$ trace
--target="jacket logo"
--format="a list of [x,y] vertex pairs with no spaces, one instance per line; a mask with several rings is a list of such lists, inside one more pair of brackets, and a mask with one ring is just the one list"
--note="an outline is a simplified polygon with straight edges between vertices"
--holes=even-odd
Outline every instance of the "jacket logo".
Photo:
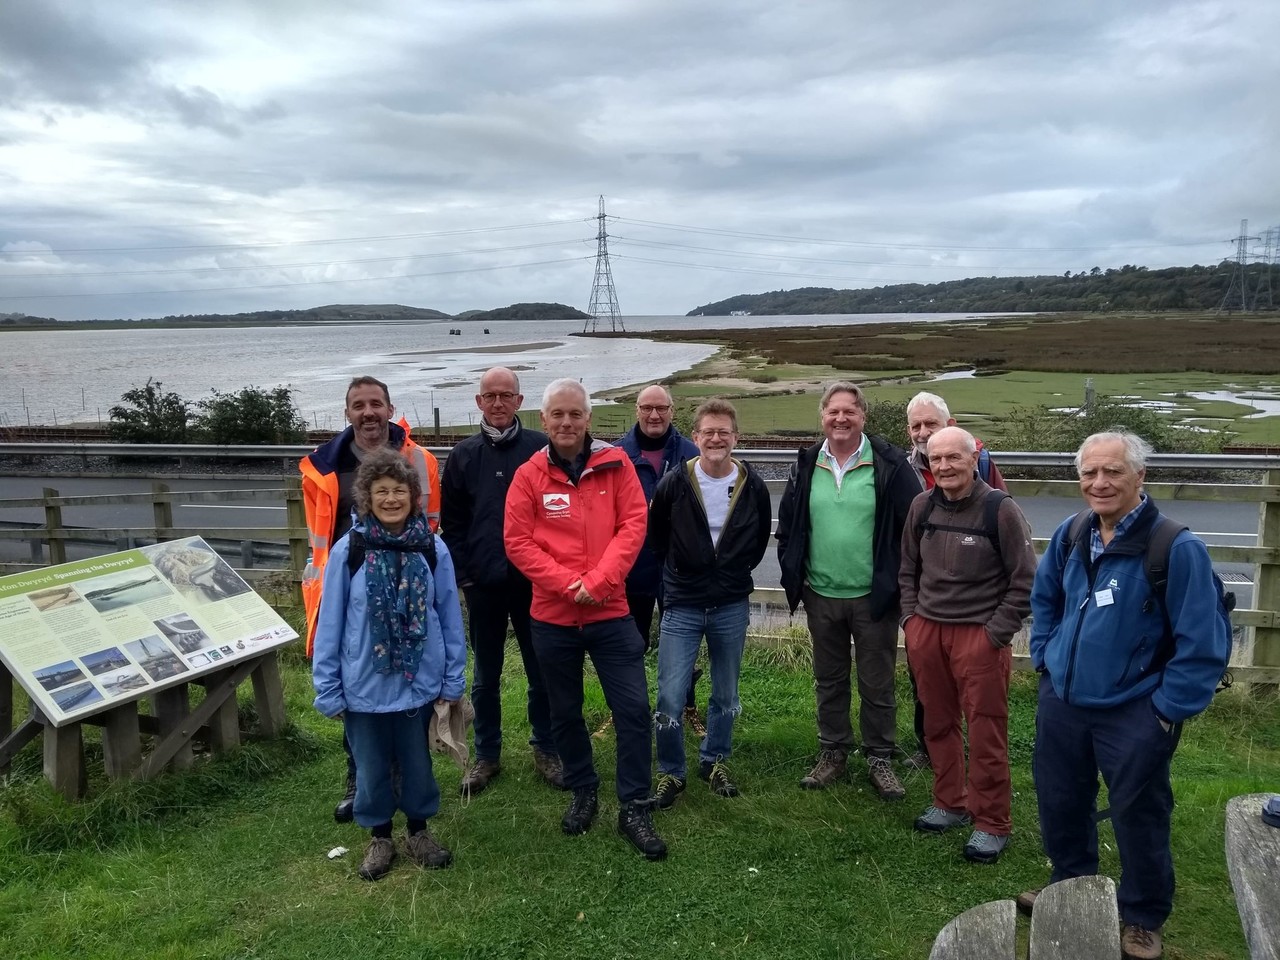
[[543,501],[544,509],[549,513],[560,513],[570,510],[570,498],[569,494],[543,494]]
[[1109,582],[1108,586],[1111,588],[1118,588],[1118,579],[1112,578]]
[[971,535],[964,535],[961,540],[961,544],[970,545],[975,544],[977,541],[975,536]]

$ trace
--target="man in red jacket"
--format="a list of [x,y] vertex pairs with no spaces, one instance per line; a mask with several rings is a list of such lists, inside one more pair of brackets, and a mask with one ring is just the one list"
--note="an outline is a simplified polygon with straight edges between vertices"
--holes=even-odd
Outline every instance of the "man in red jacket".
[[589,654],[613,716],[617,742],[616,783],[620,806],[618,829],[648,860],[661,860],[667,852],[651,821],[651,719],[643,658],[645,646],[628,608],[624,582],[646,536],[647,504],[635,471],[623,450],[590,438],[590,401],[583,386],[576,380],[560,379],[548,384],[542,400],[541,421],[550,443],[516,470],[506,499],[504,537],[508,559],[532,582],[531,637],[540,664],[550,706],[552,732],[563,767],[564,786],[573,790],[573,799],[562,820],[562,830],[571,835],[586,833],[596,817],[599,779],[594,767],[590,736],[582,713],[584,657]]

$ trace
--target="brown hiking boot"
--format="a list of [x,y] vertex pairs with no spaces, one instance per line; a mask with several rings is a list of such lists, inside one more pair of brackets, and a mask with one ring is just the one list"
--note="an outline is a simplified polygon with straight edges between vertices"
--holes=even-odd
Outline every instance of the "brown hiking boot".
[[467,771],[460,784],[460,792],[463,797],[473,796],[483,791],[500,773],[500,763],[479,758]]
[[831,749],[824,749],[820,753],[817,763],[809,773],[800,782],[801,788],[813,790],[823,789],[838,779],[843,778],[847,772],[847,752],[843,750]]
[[887,801],[902,800],[905,796],[905,790],[892,768],[890,760],[885,757],[868,756],[869,779],[881,799]]
[[1018,893],[1015,902],[1018,910],[1028,915],[1032,914],[1037,897],[1040,892],[1040,887]]
[[450,851],[438,842],[431,832],[429,828],[424,828],[421,832],[406,836],[404,845],[406,852],[411,859],[422,867],[429,869],[439,869],[447,866],[451,863],[452,855]]
[[372,837],[367,847],[359,871],[359,876],[367,880],[374,881],[379,879],[388,873],[397,855],[395,846],[391,838]]
[[683,713],[683,723],[699,737],[705,737],[707,733],[707,729],[700,715],[696,706],[685,706]]
[[550,785],[556,789],[561,790],[565,789],[562,764],[558,756],[533,748],[533,761],[535,772]]
[[926,753],[922,750],[918,750],[903,760],[903,766],[910,770],[918,772],[928,771],[932,768],[930,759]]
[[1161,933],[1160,929],[1150,930],[1135,924],[1124,924],[1121,935],[1122,955],[1130,960],[1160,960],[1163,954]]

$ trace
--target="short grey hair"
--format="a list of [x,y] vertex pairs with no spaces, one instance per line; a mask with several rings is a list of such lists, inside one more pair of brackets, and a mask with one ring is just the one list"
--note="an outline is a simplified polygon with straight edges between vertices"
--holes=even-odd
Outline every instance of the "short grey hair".
[[824,413],[833,395],[840,392],[850,393],[854,398],[855,404],[864,414],[867,410],[867,405],[865,397],[860,387],[851,381],[844,380],[833,382],[825,388],[820,400],[819,413]]
[[934,441],[940,437],[944,438],[949,436],[958,435],[962,438],[963,447],[966,453],[974,455],[977,451],[977,443],[975,437],[966,430],[957,426],[948,426],[937,431],[928,439],[928,447],[932,447]]
[[654,388],[662,390],[665,397],[665,400],[668,405],[674,405],[674,399],[670,390],[665,384],[659,383],[652,383],[641,388],[637,395],[636,404],[639,405],[639,397],[647,390]]
[[1078,474],[1080,473],[1084,454],[1088,448],[1099,443],[1119,442],[1123,444],[1125,461],[1132,471],[1136,473],[1145,470],[1148,459],[1154,453],[1154,449],[1150,443],[1138,435],[1126,430],[1117,429],[1093,434],[1083,441],[1075,454],[1074,463]]
[[589,412],[591,407],[589,396],[585,388],[579,380],[567,377],[554,380],[548,384],[544,391],[540,410],[544,413],[548,410],[552,398],[555,394],[565,391],[573,391],[580,395],[583,402],[583,409]]
[[515,393],[520,394],[520,386],[519,377],[517,373],[509,367],[501,365],[496,365],[485,370],[482,374],[480,381],[481,385],[485,378],[496,373],[504,373],[511,377]]
[[352,495],[357,514],[360,518],[367,518],[372,510],[371,489],[377,480],[385,478],[406,485],[410,492],[410,517],[422,512],[422,481],[419,474],[400,452],[387,448],[382,448],[364,455],[357,470],[352,489]]
[[912,410],[922,406],[930,406],[940,413],[944,421],[952,418],[946,400],[937,395],[926,391],[921,391],[911,398],[906,407],[907,416],[910,417]]

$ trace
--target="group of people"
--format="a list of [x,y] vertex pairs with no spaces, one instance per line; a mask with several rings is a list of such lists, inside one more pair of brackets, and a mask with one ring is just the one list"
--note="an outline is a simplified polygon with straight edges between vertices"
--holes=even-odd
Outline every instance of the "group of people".
[[[756,470],[733,455],[739,427],[732,403],[712,398],[697,409],[689,439],[672,425],[673,397],[659,384],[639,392],[636,425],[614,445],[591,436],[591,402],[579,380],[555,380],[541,397],[541,433],[520,424],[523,398],[515,371],[495,366],[479,380],[480,432],[457,444],[442,470],[397,422],[385,384],[360,376],[347,389],[347,430],[301,462],[312,556],[304,591],[318,710],[343,720],[349,780],[335,814],[372,832],[359,873],[369,880],[385,875],[397,855],[390,829],[397,806],[408,820],[403,850],[423,867],[447,866],[451,856],[425,825],[440,804],[427,747],[428,723],[456,706],[464,691],[465,646],[458,591],[467,598],[476,753],[461,782],[464,795],[480,794],[501,774],[502,731],[499,689],[509,622],[524,663],[534,771],[549,784],[572,794],[560,826],[569,835],[585,833],[597,818],[599,781],[583,711],[585,657],[590,656],[615,727],[618,830],[648,860],[667,855],[651,812],[672,807],[688,786],[684,725],[700,733],[697,776],[719,798],[740,794],[728,767],[754,571],[768,549],[773,517],[768,489]],[[1148,541],[1162,517],[1142,487],[1150,446],[1124,431],[1089,436],[1075,457],[1087,510],[1061,524],[1038,565],[1027,522],[981,442],[956,425],[942,397],[922,392],[908,404],[909,451],[865,432],[867,401],[858,385],[843,380],[826,387],[819,404],[823,440],[800,452],[778,507],[776,537],[783,587],[792,613],[803,603],[812,640],[819,754],[800,786],[822,790],[844,777],[860,751],[870,783],[884,801],[906,796],[897,772],[895,670],[899,630],[905,637],[919,748],[904,763],[933,771],[932,801],[913,825],[931,834],[971,826],[963,856],[980,864],[997,861],[1009,842],[1011,794],[1007,732],[1011,642],[1032,611],[1031,658],[1041,676],[1034,766],[1043,842],[1057,880],[1098,871],[1096,800],[1100,774],[1107,783],[1123,871],[1119,892],[1125,950],[1133,957],[1160,957],[1160,930],[1172,907],[1170,761],[1184,720],[1206,708],[1229,655],[1230,629],[1204,543],[1183,528],[1171,541],[1166,584],[1151,584]],[[711,687],[703,726],[696,708],[697,660],[705,639]],[[651,702],[644,663],[657,610],[658,690]],[[851,724],[852,675],[858,680],[859,732]],[[1018,905],[1033,910],[1036,891],[1027,891]]]

